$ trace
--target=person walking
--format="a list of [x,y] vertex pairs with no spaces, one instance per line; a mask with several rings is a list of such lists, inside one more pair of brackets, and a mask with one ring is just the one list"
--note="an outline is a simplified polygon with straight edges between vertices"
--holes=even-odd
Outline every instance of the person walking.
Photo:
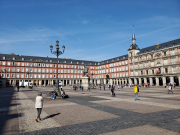
[[90,84],[88,87],[88,91],[90,91]]
[[172,92],[173,95],[172,87],[171,83],[168,87],[168,95],[170,91],[171,92]]
[[136,95],[135,101],[139,100],[138,97],[138,89],[136,85],[135,84],[134,89],[135,97]]
[[104,92],[105,90],[105,84],[104,86]]
[[118,91],[119,89],[119,84],[118,86]]
[[43,93],[39,92],[37,98],[36,96],[35,107],[37,110],[37,118],[35,120],[37,123],[39,119],[40,120],[41,120],[40,116],[42,111],[43,106],[43,102],[44,100],[42,96],[42,94]]

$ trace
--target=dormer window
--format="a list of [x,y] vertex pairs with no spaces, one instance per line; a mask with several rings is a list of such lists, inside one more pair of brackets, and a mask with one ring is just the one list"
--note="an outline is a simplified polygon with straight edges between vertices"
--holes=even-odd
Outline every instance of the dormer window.
[[24,58],[22,58],[22,61],[24,61]]
[[166,56],[166,52],[164,52],[164,56]]
[[11,58],[14,60],[15,60],[15,57]]
[[108,61],[107,62],[108,64]]
[[66,63],[66,61],[63,62]]
[[52,62],[52,60],[49,61]]
[[77,63],[78,65],[78,62]]
[[71,63],[72,65],[72,60]]
[[45,61],[48,62],[48,60]]
[[4,61],[6,58],[7,57],[3,57]]

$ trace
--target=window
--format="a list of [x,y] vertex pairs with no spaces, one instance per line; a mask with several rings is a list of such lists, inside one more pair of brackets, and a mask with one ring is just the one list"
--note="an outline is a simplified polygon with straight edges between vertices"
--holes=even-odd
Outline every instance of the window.
[[168,68],[165,68],[165,73],[168,73]]
[[10,65],[10,62],[7,62],[7,65]]
[[34,63],[34,66],[37,66],[37,63]]
[[26,63],[26,66],[29,66],[29,63]]
[[3,60],[2,65],[5,65],[5,62]]
[[24,63],[21,63],[22,66],[24,66]]
[[166,52],[164,52],[164,56],[166,56]]
[[42,64],[38,63],[38,67],[41,67],[41,65]]
[[24,61],[24,58],[22,58],[22,61]]
[[24,72],[24,68],[21,68],[21,72]]
[[7,57],[3,57],[4,61],[6,58]]

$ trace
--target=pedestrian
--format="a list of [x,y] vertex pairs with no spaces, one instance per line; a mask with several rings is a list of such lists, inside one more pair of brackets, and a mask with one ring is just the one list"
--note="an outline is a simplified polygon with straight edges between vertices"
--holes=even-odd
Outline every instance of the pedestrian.
[[83,92],[83,86],[81,87],[82,89]]
[[62,84],[61,86],[61,92],[62,90]]
[[100,91],[101,89],[101,84],[99,87]]
[[135,97],[136,95],[135,101],[139,100],[138,97],[138,89],[136,85],[135,84],[134,89]]
[[42,96],[42,94],[43,93],[39,92],[37,98],[36,96],[35,107],[37,110],[37,118],[35,120],[37,123],[39,119],[40,120],[41,120],[40,116],[42,111],[43,106],[43,102],[44,100]]
[[80,89],[81,91],[81,86],[79,87]]
[[109,85],[109,90],[111,90],[111,85]]
[[17,85],[17,90],[19,93],[19,85]]
[[119,84],[118,86],[118,91],[119,89]]
[[105,84],[104,86],[104,92],[105,90]]
[[88,87],[88,91],[90,91],[90,84]]
[[168,87],[168,95],[169,93],[170,91],[173,95],[172,87],[171,83]]
[[175,89],[176,84],[174,81],[174,87]]

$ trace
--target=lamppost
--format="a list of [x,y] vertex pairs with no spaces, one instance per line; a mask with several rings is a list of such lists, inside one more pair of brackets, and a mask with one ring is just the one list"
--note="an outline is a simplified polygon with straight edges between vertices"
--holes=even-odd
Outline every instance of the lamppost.
[[59,42],[57,39],[56,44],[56,51],[52,52],[53,46],[51,45],[50,47],[51,53],[56,55],[57,57],[57,71],[56,84],[56,90],[58,94],[58,96],[62,97],[61,96],[61,93],[59,89],[58,75],[58,56],[64,53],[65,47],[63,44],[62,48],[63,52],[61,51],[59,51]]
[[93,75],[94,75],[92,71],[91,76],[92,74],[92,78],[93,90],[94,88],[94,82]]
[[28,80],[28,89],[29,87],[29,74],[30,74],[27,70]]

